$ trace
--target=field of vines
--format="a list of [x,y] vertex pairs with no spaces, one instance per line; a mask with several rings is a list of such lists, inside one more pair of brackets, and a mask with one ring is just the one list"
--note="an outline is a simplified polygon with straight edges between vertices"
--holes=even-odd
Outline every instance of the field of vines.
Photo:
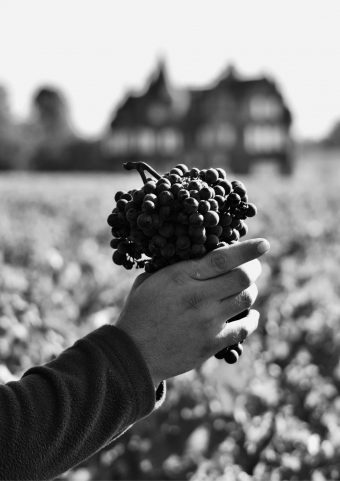
[[[229,365],[212,358],[198,369],[169,381],[167,399],[158,411],[136,425],[110,446],[67,473],[62,478],[75,481],[124,480],[260,481],[302,480],[340,480],[340,156],[320,153],[299,160],[293,177],[281,177],[271,168],[259,168],[252,176],[241,177],[248,189],[251,202],[257,203],[259,214],[248,222],[251,237],[266,237],[271,242],[271,250],[263,260],[263,273],[258,283],[259,291],[257,307],[261,314],[259,329],[245,342],[244,355],[236,365]],[[105,220],[112,209],[115,190],[134,187],[141,182],[133,173],[55,175],[10,173],[0,176],[0,383],[18,379],[30,366],[49,361],[82,336],[105,323],[115,321],[137,273],[114,266],[111,260],[110,232]]]

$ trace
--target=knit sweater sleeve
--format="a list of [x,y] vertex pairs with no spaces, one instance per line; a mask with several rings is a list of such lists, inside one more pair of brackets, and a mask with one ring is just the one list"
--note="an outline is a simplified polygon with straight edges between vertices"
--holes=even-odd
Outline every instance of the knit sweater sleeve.
[[143,357],[129,336],[119,329],[110,325],[106,325],[89,334],[64,351],[54,360],[44,365],[31,368],[24,374],[20,380],[0,385],[0,480],[32,480],[52,479],[78,464],[108,444],[138,420],[148,415],[163,402],[165,395],[165,382],[161,383],[156,392],[149,372]]

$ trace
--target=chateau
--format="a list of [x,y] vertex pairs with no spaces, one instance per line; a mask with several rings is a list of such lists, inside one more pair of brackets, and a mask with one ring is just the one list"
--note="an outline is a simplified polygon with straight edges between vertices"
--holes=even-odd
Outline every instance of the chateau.
[[104,141],[105,149],[113,165],[119,162],[140,160],[152,163],[155,166],[165,166],[182,161],[199,167],[210,166],[223,166],[239,173],[248,173],[256,162],[263,161],[277,162],[282,173],[290,173],[292,169],[291,138],[290,131],[292,116],[275,82],[267,77],[244,79],[230,66],[211,86],[200,89],[179,89],[170,84],[164,62],[160,62],[144,90],[139,94],[129,94],[122,102],[115,113]]

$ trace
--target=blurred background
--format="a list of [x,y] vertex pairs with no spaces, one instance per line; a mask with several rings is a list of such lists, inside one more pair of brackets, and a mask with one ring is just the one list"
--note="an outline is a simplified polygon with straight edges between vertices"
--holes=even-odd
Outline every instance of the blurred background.
[[137,272],[126,271],[112,264],[107,217],[114,205],[114,192],[139,187],[141,181],[132,173],[125,173],[121,165],[128,160],[144,160],[161,173],[181,161],[196,167],[220,166],[226,169],[231,180],[240,179],[246,184],[250,200],[258,206],[258,216],[248,221],[249,235],[269,238],[272,248],[264,260],[257,307],[262,315],[259,329],[246,342],[242,360],[231,366],[211,358],[201,368],[169,381],[167,400],[158,412],[137,424],[114,443],[62,477],[75,481],[106,480],[306,480],[319,481],[340,479],[340,332],[340,213],[340,66],[339,2],[335,1],[203,0],[84,1],[0,0],[0,383],[18,379],[31,365],[48,362],[80,337],[107,322],[115,322]]

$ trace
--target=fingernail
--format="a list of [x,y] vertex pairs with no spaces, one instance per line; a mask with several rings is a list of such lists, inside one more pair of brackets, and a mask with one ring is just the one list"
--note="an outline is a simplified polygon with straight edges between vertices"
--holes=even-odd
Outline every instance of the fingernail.
[[257,249],[260,254],[264,254],[266,252],[270,249],[270,245],[268,241],[266,240],[261,240],[257,246]]

